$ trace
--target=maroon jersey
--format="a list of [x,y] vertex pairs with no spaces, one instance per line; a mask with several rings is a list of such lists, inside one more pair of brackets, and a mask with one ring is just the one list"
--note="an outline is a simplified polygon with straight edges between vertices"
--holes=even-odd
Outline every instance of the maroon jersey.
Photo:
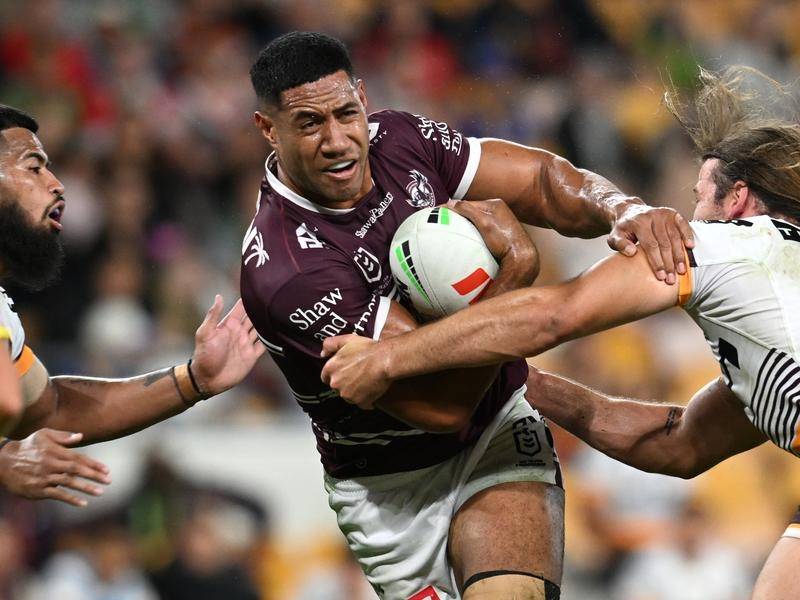
[[452,434],[429,434],[416,429],[379,410],[365,411],[343,401],[319,379],[324,360],[319,357],[324,338],[352,332],[378,339],[392,300],[397,295],[389,265],[389,244],[399,224],[415,211],[463,197],[473,178],[481,155],[479,141],[464,137],[444,124],[402,112],[382,111],[369,116],[369,162],[374,185],[369,193],[351,209],[331,209],[315,204],[292,191],[277,179],[274,154],[268,158],[256,214],[244,238],[241,274],[241,294],[248,316],[287,380],[299,405],[310,417],[325,470],[337,479],[413,470],[441,462],[473,443],[513,392],[526,382],[527,366],[523,360],[506,364],[481,402],[467,430]]

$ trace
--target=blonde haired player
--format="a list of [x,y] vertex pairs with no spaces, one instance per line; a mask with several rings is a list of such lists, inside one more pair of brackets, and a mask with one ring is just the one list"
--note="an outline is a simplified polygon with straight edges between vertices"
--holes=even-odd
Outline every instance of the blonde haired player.
[[[533,373],[528,381],[528,399],[546,416],[606,454],[643,470],[691,478],[726,458],[769,441],[800,457],[800,302],[800,125],[763,117],[757,104],[751,103],[743,80],[751,74],[779,90],[780,86],[751,69],[735,68],[720,76],[701,71],[702,89],[691,107],[680,103],[675,94],[667,94],[668,106],[691,135],[702,161],[695,192],[694,222],[695,248],[687,253],[691,268],[675,288],[656,281],[642,257],[611,256],[574,280],[557,286],[519,290],[492,299],[406,335],[374,345],[367,340],[342,338],[326,340],[324,353],[338,352],[323,370],[323,377],[343,398],[366,407],[394,380],[440,369],[498,363],[517,356],[530,356],[568,340],[681,305],[702,328],[723,374],[696,393],[686,408],[612,398],[554,375]],[[775,546],[758,579],[753,597],[758,600],[800,599],[800,512]]]

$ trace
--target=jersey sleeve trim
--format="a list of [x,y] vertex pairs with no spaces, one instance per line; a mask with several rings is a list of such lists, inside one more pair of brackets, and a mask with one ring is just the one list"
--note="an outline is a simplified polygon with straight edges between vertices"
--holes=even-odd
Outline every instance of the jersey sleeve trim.
[[9,343],[12,339],[11,333],[10,331],[7,327],[1,326],[0,327],[0,340],[9,340]]
[[454,199],[461,200],[466,195],[478,169],[481,155],[481,143],[477,138],[467,137],[466,139],[468,143],[470,151],[466,167],[459,184],[453,196]]
[[32,367],[36,360],[36,356],[30,348],[29,346],[25,345],[19,357],[14,362],[18,377],[23,377]]
[[387,320],[391,302],[390,298],[382,296],[376,313],[375,321],[372,338],[377,341],[379,339]]
[[692,268],[697,266],[693,255],[690,250],[684,248],[684,264],[687,265],[686,272],[678,275],[678,297],[677,306],[683,306],[687,303],[691,296],[693,291],[693,283]]

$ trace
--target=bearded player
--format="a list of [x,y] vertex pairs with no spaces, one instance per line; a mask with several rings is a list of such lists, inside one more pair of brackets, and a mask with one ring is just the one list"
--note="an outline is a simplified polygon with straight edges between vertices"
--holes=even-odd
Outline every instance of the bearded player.
[[[642,470],[689,478],[734,455],[769,441],[800,457],[800,323],[797,318],[800,305],[800,124],[763,118],[744,84],[747,75],[759,78],[763,86],[777,93],[781,87],[754,70],[736,67],[722,76],[701,72],[702,86],[691,111],[672,94],[667,95],[668,105],[693,138],[702,162],[694,192],[696,199],[693,228],[697,245],[687,253],[691,267],[678,286],[665,286],[653,278],[643,257],[611,256],[574,280],[561,285],[513,292],[386,343],[377,344],[345,338],[327,341],[326,354],[342,349],[326,366],[325,379],[345,398],[367,407],[393,380],[441,369],[488,364],[518,356],[531,356],[565,341],[681,305],[702,329],[723,374],[703,388],[683,407],[612,398],[550,374],[531,374],[529,399],[549,418],[608,455]],[[757,581],[753,597],[759,600],[800,599],[800,512],[773,549]],[[480,230],[489,231],[492,224],[475,220]]]
[[[102,441],[129,434],[186,410],[199,400],[218,394],[241,381],[264,351],[240,302],[220,321],[223,300],[218,295],[195,336],[194,356],[186,363],[129,379],[114,380],[67,376],[51,377],[26,342],[24,329],[11,300],[0,287],[0,376],[2,424],[11,435],[0,443],[0,481],[8,491],[30,498],[50,498],[83,507],[87,501],[73,492],[99,495],[110,480],[107,467],[68,448],[76,444]],[[0,277],[36,291],[55,280],[63,257],[59,237],[65,203],[63,186],[50,170],[47,155],[36,134],[38,126],[34,119],[18,109],[0,105]]]
[[[688,226],[669,209],[649,209],[638,199],[625,196],[608,181],[547,152],[501,141],[465,138],[442,122],[388,109],[368,116],[364,83],[355,78],[346,48],[337,40],[321,34],[293,32],[275,40],[264,48],[250,71],[259,104],[254,121],[274,151],[267,160],[255,216],[243,242],[241,289],[246,311],[310,420],[322,461],[329,500],[350,547],[379,596],[393,599],[558,598],[563,548],[563,492],[551,437],[535,410],[523,399],[528,367],[520,359],[479,369],[453,371],[395,384],[380,397],[377,411],[364,411],[346,402],[320,381],[322,340],[336,334],[355,332],[378,340],[417,327],[409,313],[396,301],[388,258],[389,242],[400,223],[413,212],[460,197],[478,201],[501,196],[523,222],[552,227],[566,235],[597,236],[613,228],[612,245],[631,253],[637,238],[646,245],[656,273],[670,283],[683,268],[682,230],[689,240]],[[537,272],[534,248],[514,221],[503,245],[499,274],[488,294],[530,285]]]

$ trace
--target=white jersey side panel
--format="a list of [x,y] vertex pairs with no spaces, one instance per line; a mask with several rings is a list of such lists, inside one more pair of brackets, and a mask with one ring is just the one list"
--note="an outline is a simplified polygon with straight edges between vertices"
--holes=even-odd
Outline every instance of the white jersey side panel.
[[10,337],[11,345],[11,353],[12,359],[16,361],[20,356],[23,350],[25,342],[25,334],[20,320],[13,308],[13,300],[6,294],[4,289],[0,286],[0,326],[6,329]]
[[781,448],[800,456],[800,436],[797,431],[800,420],[800,362],[797,351],[800,332],[800,228],[767,216],[724,222],[692,222],[696,243],[689,255],[693,289],[683,306],[702,329],[720,366],[725,380],[742,403],[751,422]]

